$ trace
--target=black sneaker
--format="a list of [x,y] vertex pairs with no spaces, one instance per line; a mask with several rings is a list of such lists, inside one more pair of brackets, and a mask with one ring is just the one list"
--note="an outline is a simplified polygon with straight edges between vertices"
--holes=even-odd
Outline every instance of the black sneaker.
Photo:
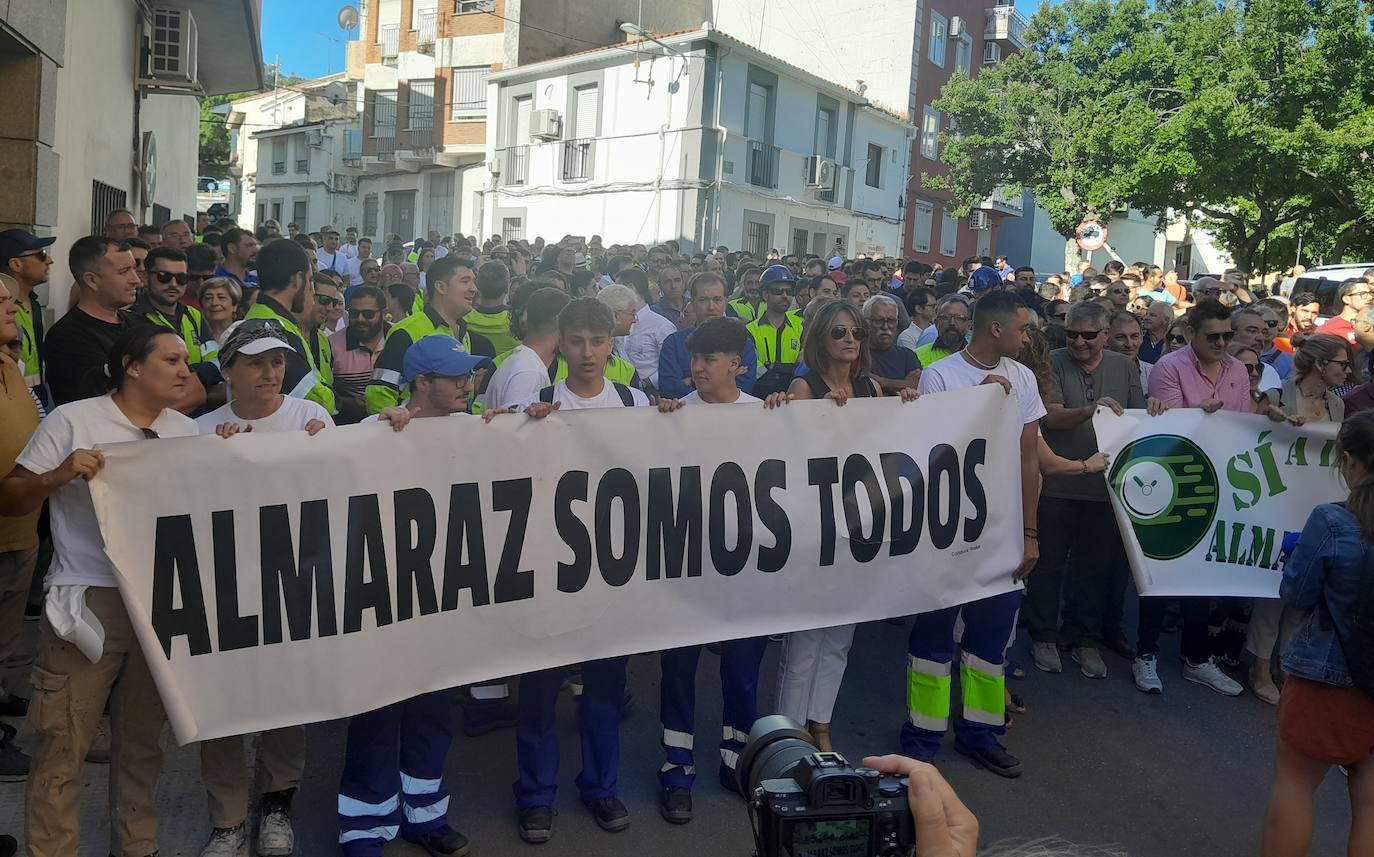
[[0,746],[0,782],[22,782],[27,779],[30,769],[30,758],[11,741],[5,740]]
[[11,693],[2,701],[0,701],[0,717],[20,718],[27,715],[30,703],[30,699]]
[[1022,770],[1020,761],[1006,750],[999,746],[975,749],[962,747],[956,744],[955,747],[958,752],[972,759],[975,764],[997,775],[1008,778],[1016,778],[1021,776]]
[[500,729],[514,727],[518,718],[518,713],[515,705],[508,700],[469,700],[462,705],[463,719],[463,734],[468,737],[479,737]]
[[621,801],[616,798],[604,798],[586,802],[587,808],[591,811],[598,826],[609,832],[619,832],[628,828],[630,821],[628,811]]
[[518,810],[518,829],[520,837],[523,841],[533,844],[541,844],[550,840],[552,836],[552,820],[555,813],[551,806],[536,806]]
[[679,787],[671,787],[659,791],[659,811],[663,818],[671,824],[686,824],[692,820],[692,801],[690,789]]
[[417,845],[431,855],[438,857],[464,857],[470,852],[470,845],[465,836],[445,824],[437,828],[420,835],[402,835],[405,840]]

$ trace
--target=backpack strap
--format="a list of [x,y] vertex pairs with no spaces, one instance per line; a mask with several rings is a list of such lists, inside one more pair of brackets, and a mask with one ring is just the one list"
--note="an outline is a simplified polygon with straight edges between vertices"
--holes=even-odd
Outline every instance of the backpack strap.
[[[623,406],[629,407],[635,404],[633,395],[629,387],[619,382],[612,382],[614,387],[620,398]],[[552,388],[548,388],[551,396]]]
[[555,386],[547,386],[549,387],[542,388],[539,393],[539,400],[544,403],[548,404],[552,404],[554,400]]

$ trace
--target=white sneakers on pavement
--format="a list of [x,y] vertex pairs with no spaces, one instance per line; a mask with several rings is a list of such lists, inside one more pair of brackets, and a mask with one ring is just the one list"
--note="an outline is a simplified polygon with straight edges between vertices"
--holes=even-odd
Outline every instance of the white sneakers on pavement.
[[1086,677],[1092,679],[1105,679],[1107,675],[1107,667],[1098,649],[1091,646],[1077,646],[1072,651],[1072,659],[1079,664],[1081,673]]
[[1243,687],[1224,673],[1217,665],[1214,660],[1210,659],[1200,665],[1195,666],[1185,661],[1183,670],[1185,679],[1205,686],[1221,694],[1232,697],[1240,695],[1243,691]]
[[231,828],[214,828],[208,841],[200,853],[200,857],[249,857],[245,823]]
[[1052,673],[1062,673],[1062,664],[1057,644],[1053,642],[1032,642],[1032,656],[1035,666],[1043,672]]
[[1135,685],[1141,692],[1153,694],[1162,694],[1162,683],[1158,674],[1158,665],[1156,656],[1152,654],[1138,657],[1133,661],[1132,668],[1133,677]]

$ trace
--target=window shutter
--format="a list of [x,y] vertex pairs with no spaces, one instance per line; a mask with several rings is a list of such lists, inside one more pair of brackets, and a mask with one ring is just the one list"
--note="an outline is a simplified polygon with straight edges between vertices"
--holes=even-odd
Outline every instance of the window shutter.
[[597,136],[597,128],[599,93],[598,86],[587,86],[575,89],[575,118],[574,139],[592,138]]

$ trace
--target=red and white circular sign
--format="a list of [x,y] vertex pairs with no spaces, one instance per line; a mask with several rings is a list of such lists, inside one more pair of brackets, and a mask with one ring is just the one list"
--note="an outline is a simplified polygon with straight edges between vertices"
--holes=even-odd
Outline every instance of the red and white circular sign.
[[1085,220],[1075,229],[1076,242],[1081,249],[1089,251],[1095,251],[1102,248],[1107,243],[1108,230],[1102,223],[1096,220]]

